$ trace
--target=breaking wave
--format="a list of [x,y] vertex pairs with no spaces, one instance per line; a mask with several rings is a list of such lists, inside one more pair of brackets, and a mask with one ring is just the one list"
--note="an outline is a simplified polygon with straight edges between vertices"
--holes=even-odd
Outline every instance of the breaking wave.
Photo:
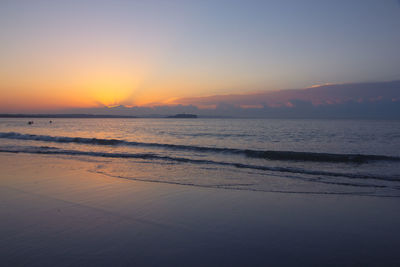
[[[76,137],[54,136],[43,135],[27,134],[12,132],[0,132],[0,138],[22,140],[27,140],[49,142],[87,144],[91,145],[114,146],[127,146],[146,147],[159,148],[173,150],[179,150],[201,152],[221,153],[242,155],[251,158],[255,158],[271,160],[292,161],[302,161],[350,163],[364,163],[374,161],[400,161],[400,157],[380,155],[356,154],[319,153],[315,152],[280,151],[257,150],[247,149],[225,148],[199,146],[157,143],[152,143],[128,141],[119,139],[107,139]],[[121,154],[107,153],[108,156],[125,157],[132,157],[127,154]],[[92,152],[80,152],[83,153],[94,153]],[[141,154],[143,155],[152,155],[154,154]]]
[[123,153],[101,152],[74,150],[67,150],[54,147],[44,146],[39,147],[33,146],[18,146],[16,147],[0,147],[0,152],[19,153],[48,154],[87,156],[96,157],[119,158],[144,159],[145,160],[160,160],[181,163],[201,164],[234,167],[242,169],[250,169],[264,171],[287,173],[291,173],[321,176],[340,177],[362,179],[370,179],[386,181],[400,181],[399,176],[368,174],[331,172],[327,171],[309,170],[300,168],[282,167],[262,166],[258,165],[229,162],[209,160],[199,159],[193,159],[181,157],[166,156],[153,153]]

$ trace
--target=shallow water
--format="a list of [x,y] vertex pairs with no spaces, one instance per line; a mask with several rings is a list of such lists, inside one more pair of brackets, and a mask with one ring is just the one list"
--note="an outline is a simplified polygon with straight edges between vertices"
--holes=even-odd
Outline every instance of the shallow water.
[[71,157],[82,160],[101,159],[95,168],[89,171],[102,173],[112,177],[129,179],[207,187],[216,187],[225,189],[291,193],[334,194],[346,194],[400,197],[400,121],[340,120],[208,119],[53,119],[53,123],[49,123],[49,119],[34,119],[34,125],[27,125],[28,119],[0,119],[0,151],[37,154],[48,154],[56,156]]

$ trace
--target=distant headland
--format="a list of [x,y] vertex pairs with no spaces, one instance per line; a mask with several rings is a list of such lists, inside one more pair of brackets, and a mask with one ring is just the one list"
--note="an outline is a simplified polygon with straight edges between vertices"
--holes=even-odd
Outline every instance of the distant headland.
[[107,115],[87,114],[0,114],[0,117],[5,118],[138,118],[137,116],[121,115]]
[[0,118],[198,118],[198,116],[194,114],[177,114],[169,116],[158,115],[140,116],[121,115],[91,114],[0,114]]

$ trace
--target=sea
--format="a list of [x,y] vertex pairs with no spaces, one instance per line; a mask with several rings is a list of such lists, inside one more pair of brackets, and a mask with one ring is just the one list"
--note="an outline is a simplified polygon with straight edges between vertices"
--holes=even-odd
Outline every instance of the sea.
[[400,121],[392,120],[366,120],[260,119],[177,119],[169,118],[161,119],[145,118],[76,119],[60,118],[53,119],[39,118],[0,118],[0,153],[20,153],[72,159],[83,161],[95,162],[95,168],[91,163],[86,171],[100,173],[114,179],[125,179],[229,190],[241,190],[290,194],[347,195],[382,197],[400,197]]

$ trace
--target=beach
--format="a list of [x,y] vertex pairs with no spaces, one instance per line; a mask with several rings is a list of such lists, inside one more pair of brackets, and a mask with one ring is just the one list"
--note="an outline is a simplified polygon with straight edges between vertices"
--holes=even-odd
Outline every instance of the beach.
[[0,153],[1,170],[0,189],[1,237],[0,241],[1,261],[6,266],[206,266],[263,266],[270,265],[395,266],[400,264],[398,249],[400,242],[398,198],[369,196],[274,193],[223,189],[120,179],[100,174],[92,171],[101,160],[88,157],[77,160],[63,156],[35,155],[20,153]]

